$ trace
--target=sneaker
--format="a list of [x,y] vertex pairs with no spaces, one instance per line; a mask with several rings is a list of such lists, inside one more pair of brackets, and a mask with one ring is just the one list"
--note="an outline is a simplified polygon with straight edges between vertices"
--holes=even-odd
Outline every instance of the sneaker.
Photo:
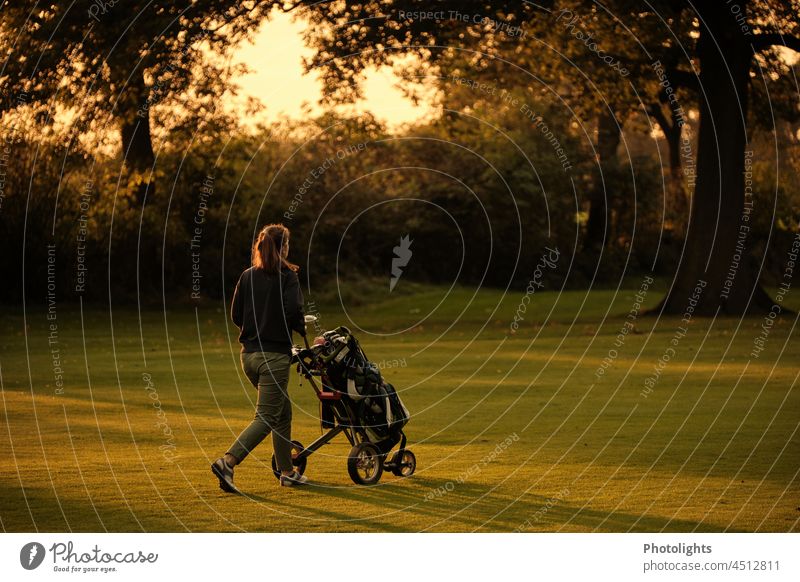
[[289,475],[281,475],[280,480],[280,486],[295,486],[304,485],[308,483],[308,478],[301,474],[295,470]]
[[233,483],[233,468],[222,458],[218,458],[211,466],[212,473],[219,479],[219,485],[222,490],[228,493],[240,493]]

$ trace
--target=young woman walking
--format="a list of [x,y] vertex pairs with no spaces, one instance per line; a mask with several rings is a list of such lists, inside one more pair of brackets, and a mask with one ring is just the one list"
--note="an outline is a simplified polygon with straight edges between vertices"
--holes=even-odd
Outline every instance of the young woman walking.
[[243,272],[234,291],[231,308],[231,319],[240,330],[239,341],[242,345],[241,362],[245,374],[258,391],[255,417],[229,448],[225,455],[214,462],[211,468],[224,492],[238,493],[233,481],[234,467],[242,462],[251,451],[271,433],[276,462],[281,473],[280,482],[282,486],[304,485],[308,479],[294,470],[291,460],[291,429],[292,409],[287,390],[289,377],[292,340],[292,331],[305,335],[302,294],[297,274],[298,267],[288,261],[290,231],[283,224],[269,224],[261,230],[252,249],[252,266]]

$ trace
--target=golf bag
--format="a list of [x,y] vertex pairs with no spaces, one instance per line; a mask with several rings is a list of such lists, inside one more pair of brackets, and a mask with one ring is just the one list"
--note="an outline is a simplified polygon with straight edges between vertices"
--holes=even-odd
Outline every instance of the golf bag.
[[[387,454],[400,440],[402,430],[409,418],[409,413],[393,386],[384,381],[378,367],[367,358],[357,339],[343,326],[322,335],[322,342],[315,343],[315,348],[319,349],[322,361],[326,363],[326,375],[329,382],[322,388],[342,392],[352,403],[356,418],[369,436],[369,440],[375,444],[382,453]],[[321,400],[321,421],[323,428],[330,428],[335,424],[331,401]]]
[[[416,456],[408,447],[404,428],[409,419],[409,414],[394,387],[383,379],[378,366],[368,360],[358,341],[344,326],[324,333],[309,346],[308,338],[304,337],[305,348],[294,346],[292,353],[300,377],[309,381],[320,403],[320,416],[323,434],[306,447],[298,441],[292,441],[292,465],[303,475],[310,456],[341,433],[346,437],[351,446],[347,459],[348,473],[354,482],[361,485],[373,485],[379,481],[384,470],[402,478],[411,477],[416,469]],[[273,472],[277,479],[281,477],[273,454]],[[307,315],[306,322],[316,321],[316,317]]]

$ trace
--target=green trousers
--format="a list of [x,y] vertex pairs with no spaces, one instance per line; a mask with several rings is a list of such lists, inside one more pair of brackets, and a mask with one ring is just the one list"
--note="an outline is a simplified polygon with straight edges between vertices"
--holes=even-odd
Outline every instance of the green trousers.
[[280,471],[291,471],[293,468],[291,460],[291,430],[292,408],[287,389],[290,369],[290,355],[269,352],[241,353],[242,367],[250,382],[259,389],[255,417],[248,427],[242,432],[227,452],[240,462],[271,433],[276,461]]

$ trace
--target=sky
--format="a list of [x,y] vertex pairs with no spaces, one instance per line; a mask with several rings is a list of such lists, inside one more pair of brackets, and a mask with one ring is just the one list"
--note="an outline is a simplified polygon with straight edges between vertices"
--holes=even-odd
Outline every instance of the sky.
[[[255,35],[254,42],[242,45],[234,54],[233,61],[246,64],[252,72],[234,79],[241,88],[239,97],[231,103],[234,110],[240,110],[240,103],[247,97],[253,97],[261,101],[266,108],[259,118],[244,121],[252,123],[259,121],[271,122],[284,116],[301,119],[305,116],[304,104],[310,105],[312,114],[321,112],[317,104],[322,88],[322,83],[314,72],[304,74],[301,58],[312,56],[313,50],[305,46],[302,37],[305,22],[297,20],[279,10],[275,10]],[[423,102],[416,106],[395,87],[398,79],[389,68],[368,73],[364,86],[365,99],[356,105],[359,110],[368,110],[393,128],[431,115],[432,107],[431,102]],[[783,49],[782,55],[790,65],[798,61],[798,55],[789,49]]]
[[[311,56],[314,52],[305,46],[302,37],[302,31],[305,25],[302,21],[293,21],[289,15],[275,11],[269,21],[263,24],[252,43],[248,43],[239,48],[234,56],[234,62],[244,63],[252,72],[234,80],[241,87],[240,97],[250,96],[258,99],[267,107],[261,120],[272,121],[283,115],[295,118],[304,117],[303,104],[307,102],[313,112],[320,112],[317,102],[321,93],[322,84],[316,73],[303,74],[302,58]],[[365,99],[357,107],[369,110],[392,127],[421,118],[430,111],[427,105],[416,106],[395,87],[398,78],[387,68],[369,73],[364,86]]]

